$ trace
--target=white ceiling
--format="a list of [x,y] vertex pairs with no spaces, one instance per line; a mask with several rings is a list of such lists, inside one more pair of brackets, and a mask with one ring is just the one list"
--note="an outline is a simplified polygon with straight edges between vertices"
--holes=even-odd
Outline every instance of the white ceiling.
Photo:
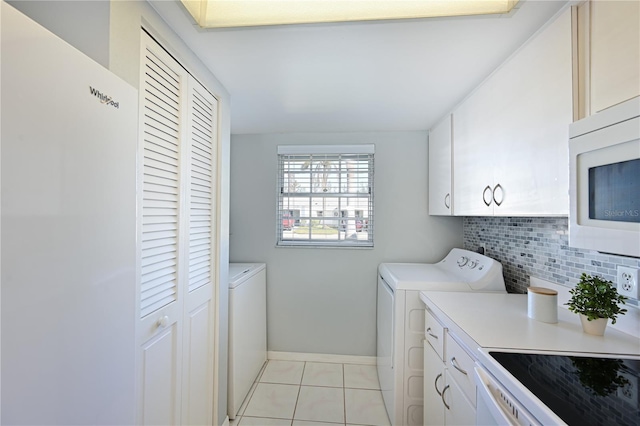
[[567,1],[521,0],[517,9],[502,17],[491,16],[288,26],[235,29],[202,30],[196,25],[178,0],[164,1],[150,2],[158,12],[211,70],[231,94],[231,134],[254,133],[381,131],[426,130],[456,105],[480,82],[564,5]]

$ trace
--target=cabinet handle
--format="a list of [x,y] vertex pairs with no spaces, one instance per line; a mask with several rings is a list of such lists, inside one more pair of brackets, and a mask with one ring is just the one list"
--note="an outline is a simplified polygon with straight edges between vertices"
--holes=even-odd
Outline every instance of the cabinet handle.
[[447,193],[444,199],[444,203],[447,209],[451,208],[450,207],[450,193]]
[[451,361],[451,365],[457,370],[460,372],[465,375],[468,375],[467,371],[463,370],[465,369],[460,368],[456,362],[456,361],[455,357],[452,357],[450,361]]
[[437,383],[439,378],[440,378],[444,375],[441,373],[437,375],[435,379],[434,384],[435,389],[438,394],[438,395],[442,397],[442,391],[441,393],[438,389]]
[[[499,184],[498,184],[494,187],[493,192],[493,200],[497,206],[499,206],[503,203],[504,199],[504,192],[503,187]],[[499,187],[501,195],[501,197],[500,201],[496,200],[496,193]]]
[[446,385],[443,390],[441,396],[442,401],[445,406],[449,411],[450,407],[445,401],[445,395],[446,390],[450,388],[450,385]]
[[487,199],[486,195],[487,191],[488,191],[492,192],[491,188],[488,184],[484,189],[482,194],[483,200],[486,206],[490,206],[492,201],[493,193],[490,195],[489,200],[488,202]]
[[426,333],[430,336],[436,339],[438,339],[438,336],[432,333],[431,332],[431,328],[429,328],[431,327],[427,328]]

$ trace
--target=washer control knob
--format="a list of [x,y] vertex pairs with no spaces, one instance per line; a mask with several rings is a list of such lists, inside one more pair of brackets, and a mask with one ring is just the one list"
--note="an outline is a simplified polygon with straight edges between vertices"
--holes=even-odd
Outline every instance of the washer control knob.
[[473,269],[478,265],[478,261],[470,261],[467,266],[468,266],[469,269]]
[[458,266],[461,267],[465,266],[468,263],[469,259],[467,257],[463,256],[459,258],[457,262]]

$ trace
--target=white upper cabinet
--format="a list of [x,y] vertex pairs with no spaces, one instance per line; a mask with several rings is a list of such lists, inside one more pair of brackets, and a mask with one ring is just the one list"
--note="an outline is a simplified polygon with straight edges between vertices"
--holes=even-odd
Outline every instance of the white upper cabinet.
[[578,41],[580,108],[580,118],[597,112],[624,101],[640,95],[640,1],[621,1],[599,0],[582,3],[578,9]]
[[453,215],[452,180],[452,115],[450,113],[429,131],[429,215]]
[[486,215],[525,216],[568,215],[568,126],[573,120],[571,9],[567,8],[523,46],[483,83],[454,111],[453,132],[453,193],[455,197],[454,215],[471,216]]
[[493,205],[492,192],[494,179],[493,174],[494,155],[499,153],[495,139],[490,135],[500,129],[495,127],[498,120],[493,120],[493,113],[488,109],[484,109],[484,104],[490,100],[496,82],[492,79],[488,81],[482,86],[455,111],[455,121],[453,131],[456,140],[453,147],[454,181],[453,186],[456,202],[454,214],[458,215],[477,216],[493,214]]

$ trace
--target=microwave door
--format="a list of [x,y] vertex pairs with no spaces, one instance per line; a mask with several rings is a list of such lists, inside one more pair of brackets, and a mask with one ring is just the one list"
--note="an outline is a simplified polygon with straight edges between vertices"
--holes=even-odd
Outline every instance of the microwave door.
[[601,252],[640,257],[640,117],[635,117],[579,136],[570,140],[570,201],[569,242],[572,247],[596,250]]

